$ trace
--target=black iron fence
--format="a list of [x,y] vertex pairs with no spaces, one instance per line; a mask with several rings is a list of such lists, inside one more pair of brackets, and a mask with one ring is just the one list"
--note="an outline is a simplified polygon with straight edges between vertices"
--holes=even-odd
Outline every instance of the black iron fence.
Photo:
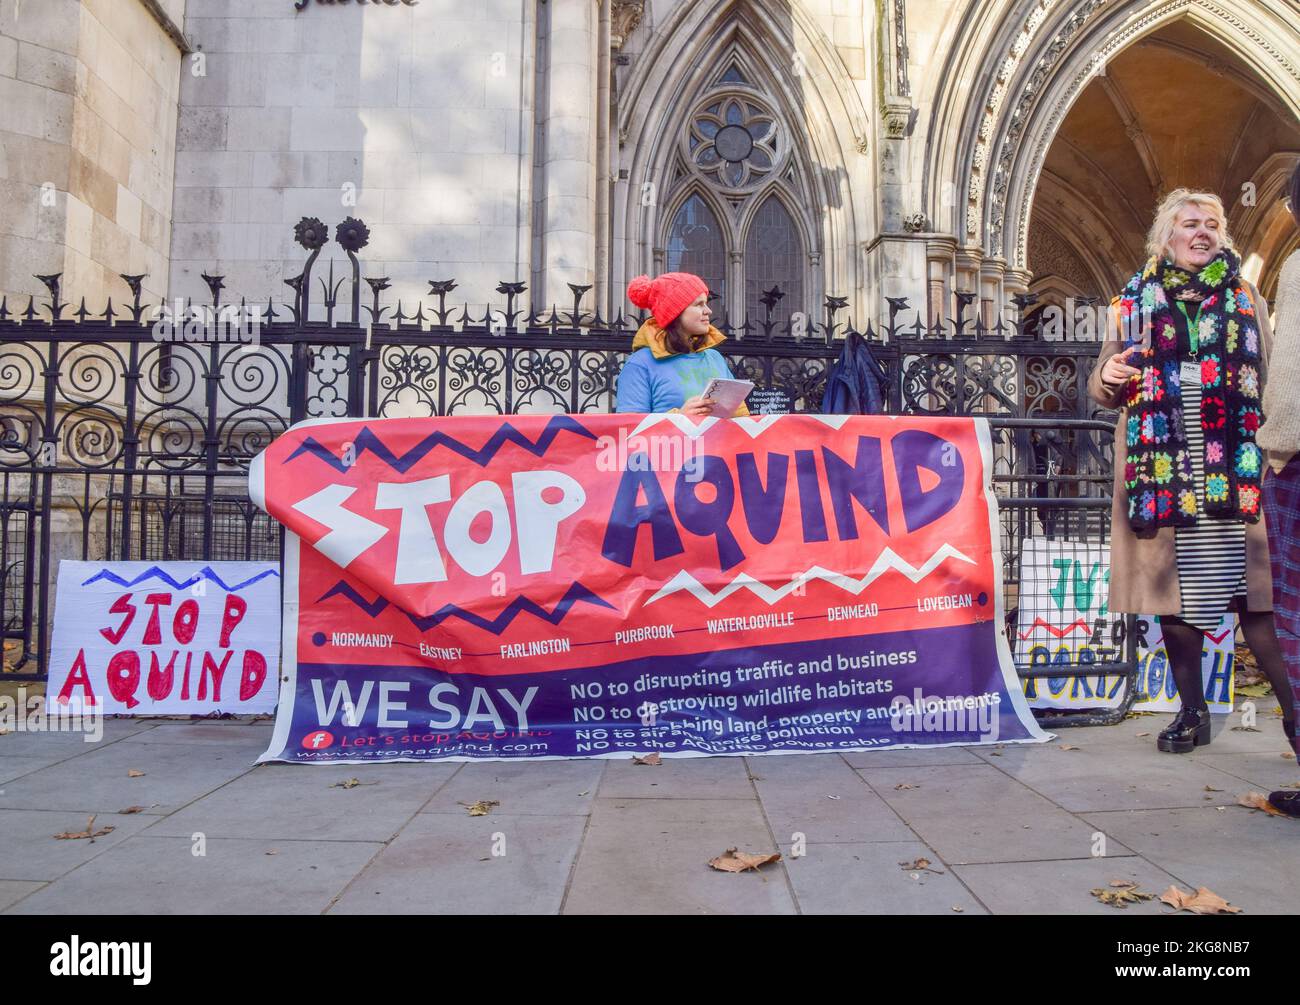
[[[143,303],[140,276],[123,275],[131,299],[96,312],[63,301],[59,276],[40,276],[49,294],[17,307],[0,300],[0,629],[10,674],[43,676],[54,572],[58,559],[278,559],[279,531],[246,497],[246,471],[251,458],[294,422],[310,417],[612,411],[619,374],[641,318],[620,313],[610,320],[582,306],[591,287],[571,286],[573,301],[563,308],[524,309],[525,285],[502,281],[495,306],[456,305],[454,280],[430,281],[429,302],[385,304],[388,278],[362,278],[358,253],[368,233],[359,221],[344,221],[336,235],[351,264],[350,281],[318,277],[322,298],[313,304],[312,271],[326,236],[318,221],[304,219],[296,231],[309,256],[287,302],[223,304],[223,276],[205,276],[212,299],[175,308]],[[1106,534],[1111,465],[1109,429],[1086,397],[1086,380],[1098,348],[1095,341],[1044,338],[1041,324],[997,318],[992,326],[971,312],[973,297],[959,294],[954,317],[926,324],[924,309],[892,297],[882,324],[855,325],[844,298],[829,297],[811,313],[776,311],[783,294],[774,286],[764,300],[765,318],[736,320],[716,309],[715,323],[729,338],[720,348],[737,377],[752,380],[773,411],[819,411],[828,373],[849,334],[861,335],[885,372],[884,400],[890,413],[987,415],[995,419],[995,479],[1002,499],[1008,586],[1015,585],[1020,540],[1041,534]],[[1015,312],[1022,315],[1032,299],[1018,298]]]

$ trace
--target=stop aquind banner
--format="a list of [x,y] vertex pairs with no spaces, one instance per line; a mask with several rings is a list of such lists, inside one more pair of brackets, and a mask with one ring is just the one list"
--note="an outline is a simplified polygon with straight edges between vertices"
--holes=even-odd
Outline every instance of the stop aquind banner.
[[734,755],[1049,739],[1035,724],[1012,666],[1004,625],[995,501],[987,481],[991,452],[987,423],[968,418],[778,415],[693,422],[679,415],[600,415],[311,420],[292,427],[256,458],[250,470],[251,498],[286,527],[281,696],[267,760],[320,762],[392,760]]

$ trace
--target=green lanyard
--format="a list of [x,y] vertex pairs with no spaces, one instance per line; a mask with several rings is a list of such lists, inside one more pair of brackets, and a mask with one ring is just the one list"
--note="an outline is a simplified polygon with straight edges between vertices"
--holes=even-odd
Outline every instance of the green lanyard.
[[1177,303],[1180,310],[1188,323],[1188,335],[1191,357],[1197,357],[1199,352],[1199,320],[1202,304],[1198,303],[1195,317],[1189,314],[1186,301],[1178,299]]

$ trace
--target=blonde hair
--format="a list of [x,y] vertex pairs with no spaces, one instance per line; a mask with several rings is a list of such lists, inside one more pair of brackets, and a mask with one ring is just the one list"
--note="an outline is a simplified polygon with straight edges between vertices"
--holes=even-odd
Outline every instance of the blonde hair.
[[1186,205],[1192,204],[1209,211],[1218,221],[1218,231],[1221,247],[1231,248],[1233,242],[1228,232],[1226,215],[1222,201],[1218,195],[1208,192],[1198,192],[1185,188],[1179,188],[1168,193],[1159,205],[1147,239],[1147,252],[1150,257],[1171,258],[1169,248],[1173,236],[1178,215]]

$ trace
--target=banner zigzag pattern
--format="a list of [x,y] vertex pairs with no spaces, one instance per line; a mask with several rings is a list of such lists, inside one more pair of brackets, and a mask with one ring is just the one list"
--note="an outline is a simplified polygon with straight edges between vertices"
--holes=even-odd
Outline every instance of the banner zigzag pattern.
[[187,589],[201,580],[211,581],[226,591],[234,593],[269,576],[279,577],[279,572],[273,569],[269,569],[237,584],[229,585],[209,566],[205,566],[192,576],[182,581],[178,581],[165,570],[158,566],[152,566],[132,579],[128,580],[118,575],[107,567],[86,580],[81,585],[86,586],[101,580],[107,581],[123,587],[133,587],[152,577],[157,579],[176,589]]
[[[405,473],[438,446],[444,446],[481,467],[486,467],[506,443],[514,443],[537,457],[543,457],[558,434],[566,431],[594,440],[596,436],[571,417],[562,415],[553,417],[535,443],[508,422],[502,424],[482,448],[472,448],[444,431],[435,431],[398,458],[368,425],[358,433],[353,443],[356,457],[369,451],[399,473]],[[287,459],[286,463],[306,454],[312,455],[344,474],[351,465],[309,435]]]
[[[520,613],[528,613],[554,625],[560,624],[573,606],[580,601],[614,610],[614,606],[578,582],[574,582],[552,611],[548,611],[536,602],[526,597],[517,597],[494,617],[490,619],[463,609],[454,604],[447,604],[431,615],[419,616],[398,608],[420,631],[426,631],[451,617],[455,617],[498,636],[505,631]],[[369,602],[348,583],[340,581],[323,594],[318,603],[335,596],[342,596],[372,617],[378,617],[390,604],[382,595]]]
[[793,577],[789,582],[778,587],[767,586],[742,572],[715,593],[703,585],[689,572],[683,569],[645,603],[648,605],[677,592],[689,592],[709,608],[714,607],[724,599],[742,588],[749,590],[770,606],[781,600],[799,586],[813,580],[826,581],[856,596],[887,571],[899,572],[915,583],[931,574],[938,565],[950,558],[971,564],[976,562],[945,542],[920,568],[913,566],[886,546],[865,576],[858,578],[815,566]]

